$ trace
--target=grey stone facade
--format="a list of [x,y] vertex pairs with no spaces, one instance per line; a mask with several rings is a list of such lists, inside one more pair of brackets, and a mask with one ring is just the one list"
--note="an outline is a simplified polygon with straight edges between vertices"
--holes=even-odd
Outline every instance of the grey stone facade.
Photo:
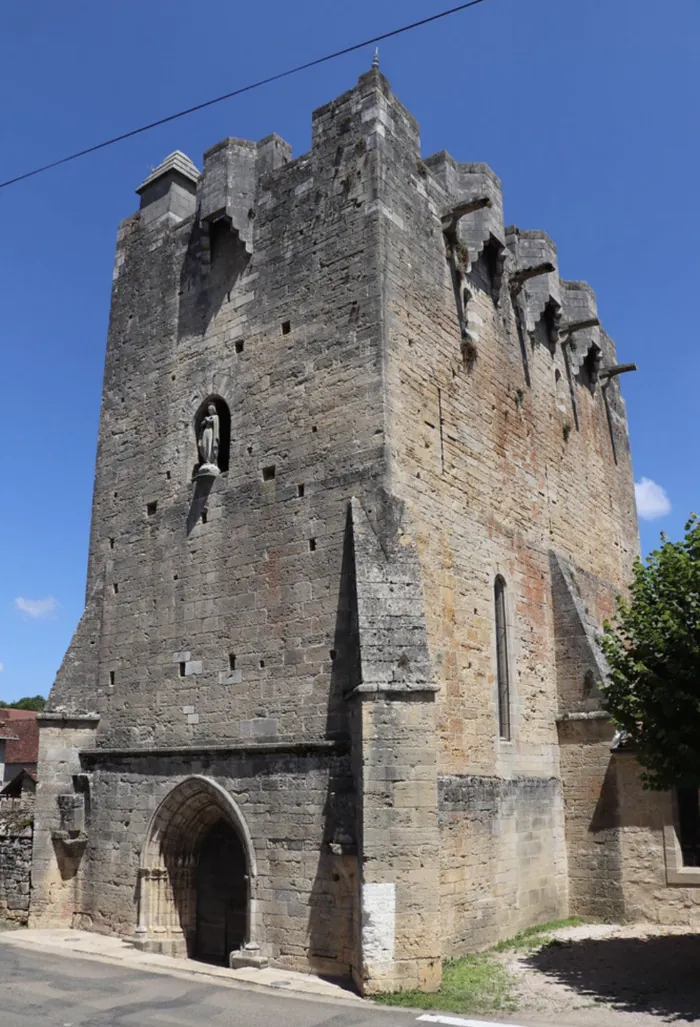
[[[568,909],[568,882],[557,717],[591,665],[589,628],[626,580],[637,543],[626,418],[617,380],[598,382],[599,369],[615,362],[613,344],[599,327],[589,286],[559,280],[554,246],[544,234],[504,227],[499,179],[483,164],[458,164],[444,152],[422,162],[416,124],[375,68],[351,90],[314,113],[312,151],[294,160],[283,139],[225,140],[205,153],[202,174],[183,153],[173,154],[140,186],[141,208],[119,228],[100,425],[85,610],[41,718],[39,811],[33,874],[32,922],[121,932],[149,949],[353,976],[363,991],[439,985],[441,960]],[[497,574],[506,581],[512,736],[499,739],[492,587]],[[208,406],[214,407],[218,467],[201,468],[198,441]],[[579,573],[591,591],[585,615],[569,597]],[[570,623],[578,634],[573,655],[566,646]],[[557,620],[551,610],[558,597],[569,604]]]

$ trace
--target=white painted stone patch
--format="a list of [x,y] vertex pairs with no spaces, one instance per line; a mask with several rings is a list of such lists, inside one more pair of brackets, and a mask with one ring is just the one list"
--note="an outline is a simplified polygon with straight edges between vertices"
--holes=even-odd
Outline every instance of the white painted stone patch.
[[395,926],[396,914],[395,887],[394,883],[365,883],[362,889],[362,922],[364,959],[368,965],[387,964],[393,962],[395,950]]

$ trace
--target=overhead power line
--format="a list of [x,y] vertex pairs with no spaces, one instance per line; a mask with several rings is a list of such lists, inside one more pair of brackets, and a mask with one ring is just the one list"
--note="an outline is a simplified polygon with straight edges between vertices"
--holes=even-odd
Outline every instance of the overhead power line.
[[212,99],[208,100],[144,125],[18,175],[0,183],[2,189],[125,140],[245,93],[364,48],[445,18],[485,2],[485,0],[470,0],[449,9],[381,34],[249,84]]

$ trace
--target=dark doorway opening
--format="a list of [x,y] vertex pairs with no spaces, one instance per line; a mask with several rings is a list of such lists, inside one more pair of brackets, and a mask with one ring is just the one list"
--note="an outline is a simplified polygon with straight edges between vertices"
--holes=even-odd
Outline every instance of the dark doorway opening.
[[193,957],[201,961],[224,966],[229,965],[229,954],[245,945],[247,931],[248,880],[245,854],[237,834],[227,820],[219,819],[202,838],[196,869],[196,928]]

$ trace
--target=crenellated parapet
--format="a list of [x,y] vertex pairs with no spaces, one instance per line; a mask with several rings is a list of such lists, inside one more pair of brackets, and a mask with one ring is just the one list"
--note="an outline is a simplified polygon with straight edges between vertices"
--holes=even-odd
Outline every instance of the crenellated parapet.
[[260,183],[265,176],[288,163],[291,157],[291,146],[278,136],[271,135],[258,142],[229,137],[204,152],[204,170],[200,173],[193,161],[181,151],[175,151],[156,167],[137,190],[141,198],[140,221],[142,227],[148,229],[169,228],[196,214],[198,225],[199,254],[204,268],[209,266],[214,233],[234,233],[250,256],[253,251],[253,228]]
[[572,374],[577,375],[585,365],[590,375],[591,380],[595,380],[600,370],[603,352],[601,342],[600,325],[595,294],[591,287],[585,282],[562,281],[563,314],[560,329],[562,345],[566,346]]
[[594,385],[602,369],[616,359],[612,340],[601,331],[595,294],[588,283],[562,280],[559,276],[556,245],[543,230],[523,230],[511,225],[506,231],[508,248],[512,258],[509,273],[513,302],[517,305],[525,330],[533,341],[540,321],[544,322],[547,340],[553,352],[559,344],[563,349],[572,377],[584,376],[587,385]]
[[507,255],[501,184],[498,177],[488,165],[481,163],[457,163],[445,150],[426,158],[424,163],[433,177],[442,187],[447,197],[447,202],[442,213],[443,231],[454,240],[460,267],[465,274],[470,272],[482,257],[488,264],[493,296],[498,302]]
[[258,184],[263,176],[288,163],[291,157],[291,147],[277,135],[271,135],[257,143],[229,137],[204,153],[204,168],[200,185],[199,214],[201,224],[208,228],[221,221],[238,234],[250,255],[253,248],[253,225]]
[[466,364],[473,360],[479,338],[479,323],[472,309],[474,274],[480,261],[484,264],[485,280],[496,305],[500,305],[502,285],[507,280],[512,304],[523,331],[534,343],[545,338],[552,352],[562,347],[572,376],[593,387],[601,370],[615,360],[614,347],[609,339],[606,345],[599,324],[595,295],[587,283],[563,281],[559,276],[557,250],[551,238],[543,230],[526,230],[513,226],[504,227],[501,182],[488,165],[457,162],[443,150],[425,159],[424,164],[439,189],[442,204],[440,215],[453,282]]
[[[195,226],[191,251],[205,274],[212,264],[214,247],[222,236],[236,239],[243,262],[252,255],[262,220],[267,238],[277,236],[277,217],[286,231],[293,218],[306,219],[312,206],[314,219],[332,221],[347,200],[364,209],[369,216],[376,212],[403,228],[402,217],[381,199],[381,160],[395,160],[392,145],[419,153],[418,126],[392,94],[387,81],[375,67],[360,78],[358,86],[314,112],[312,151],[292,161],[291,146],[275,134],[256,142],[229,136],[205,152],[202,171],[180,150],[169,155],[137,190],[141,198],[140,225],[147,230],[167,229],[193,217]],[[505,284],[521,330],[533,343],[546,341],[553,353],[561,346],[572,378],[593,387],[602,369],[615,363],[614,347],[600,329],[595,295],[587,284],[560,280],[556,245],[545,232],[504,225],[501,180],[487,164],[458,162],[443,150],[420,162],[423,178],[430,181],[430,206],[440,221],[454,288],[465,366],[473,364],[483,322],[473,301],[475,288],[486,290],[503,314],[506,308]]]
[[457,196],[470,202],[481,197],[487,197],[491,203],[474,212],[472,216],[461,220],[458,229],[458,237],[466,246],[472,266],[488,250],[492,251],[494,267],[494,296],[499,293],[506,256],[502,193],[500,179],[487,164],[480,163],[462,163],[456,165],[457,177]]
[[[558,327],[561,320],[561,285],[557,270],[558,265],[556,246],[547,234],[540,230],[522,230],[512,225],[506,229],[507,246],[512,257],[511,279],[517,280],[517,274],[522,275],[522,288],[518,291],[525,328],[528,334],[532,335],[541,319],[546,316],[550,345],[555,346],[558,340]],[[551,271],[543,270],[549,265],[553,267]]]

